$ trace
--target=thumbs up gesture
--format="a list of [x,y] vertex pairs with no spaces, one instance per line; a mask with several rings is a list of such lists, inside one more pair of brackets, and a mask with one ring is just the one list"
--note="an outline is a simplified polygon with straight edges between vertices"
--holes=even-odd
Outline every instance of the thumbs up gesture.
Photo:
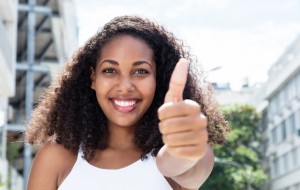
[[207,147],[208,133],[206,128],[207,124],[207,119],[201,111],[201,107],[197,102],[190,100],[183,100],[183,92],[187,80],[188,68],[189,62],[185,59],[180,59],[175,68],[172,74],[169,86],[169,90],[166,94],[164,103],[158,110],[158,116],[160,120],[159,129],[162,134],[163,141],[166,145],[162,148],[166,151],[171,155],[180,159],[194,160],[195,161],[200,159],[204,156]]

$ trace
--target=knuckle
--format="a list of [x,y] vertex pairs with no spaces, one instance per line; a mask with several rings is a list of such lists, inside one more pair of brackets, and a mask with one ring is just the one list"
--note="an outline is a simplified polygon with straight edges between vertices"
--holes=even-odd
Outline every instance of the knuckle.
[[164,108],[160,107],[157,112],[158,114],[158,116],[159,120],[163,120],[164,110]]
[[206,116],[202,113],[200,113],[200,117],[207,123],[208,120]]
[[204,131],[200,131],[202,132],[201,136],[202,142],[205,142],[205,144],[208,140],[208,134],[207,130],[202,130]]
[[160,106],[157,112],[158,114],[158,118],[161,120],[165,119],[167,116],[171,106],[172,106],[173,103],[171,102],[167,102]]
[[187,99],[183,101],[185,102],[184,103],[189,111],[193,113],[199,113],[201,110],[201,106],[196,102],[192,100],[188,99]]
[[159,122],[159,125],[158,123],[160,133],[164,134],[165,133],[165,129],[164,124],[163,122]]
[[198,103],[193,100],[189,99],[185,99],[184,102],[189,105],[194,106],[200,105]]
[[168,146],[168,141],[165,135],[164,136],[163,134],[162,139],[165,145],[166,143]]
[[200,125],[202,128],[206,128],[208,123],[207,117],[202,113],[201,112],[198,118],[199,120],[198,121]]
[[207,130],[199,130],[196,132],[195,133],[194,143],[199,145],[207,142],[208,140],[208,134]]

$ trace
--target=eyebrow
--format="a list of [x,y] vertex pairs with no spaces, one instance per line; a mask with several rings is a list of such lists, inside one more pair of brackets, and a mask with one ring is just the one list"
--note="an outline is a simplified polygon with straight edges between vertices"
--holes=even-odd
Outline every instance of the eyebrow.
[[[152,69],[152,64],[146,61],[137,61],[133,63],[133,66],[138,66],[144,64],[148,64]],[[100,61],[100,65],[104,63],[105,62],[107,62],[114,65],[118,65],[120,64],[116,61],[108,59],[106,59],[107,60],[103,60],[101,63]]]

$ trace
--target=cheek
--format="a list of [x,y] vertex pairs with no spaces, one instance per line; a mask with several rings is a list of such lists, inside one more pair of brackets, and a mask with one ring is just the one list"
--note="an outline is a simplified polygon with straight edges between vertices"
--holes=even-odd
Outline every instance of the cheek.
[[96,88],[98,89],[96,90],[98,98],[104,98],[107,93],[112,87],[112,81],[102,80],[100,79],[98,80],[102,82],[98,82]]
[[148,97],[152,99],[151,100],[155,97],[154,96],[156,88],[156,82],[155,80],[151,80],[146,83],[148,84],[144,84],[142,85],[143,89],[143,90]]

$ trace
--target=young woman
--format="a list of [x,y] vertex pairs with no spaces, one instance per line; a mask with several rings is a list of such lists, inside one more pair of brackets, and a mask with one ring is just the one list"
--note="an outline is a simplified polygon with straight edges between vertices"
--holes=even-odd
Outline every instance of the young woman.
[[189,52],[185,51],[182,43],[162,27],[146,19],[134,16],[122,16],[114,19],[108,23],[80,49],[76,53],[72,61],[68,63],[58,79],[54,81],[46,92],[32,116],[26,135],[27,142],[42,145],[35,158],[32,167],[28,183],[28,190],[64,190],[103,189],[107,190],[124,189],[163,190],[176,189],[198,189],[208,177],[213,167],[214,160],[211,145],[224,143],[224,136],[228,129],[227,124],[211,97],[211,91],[204,80],[196,62],[191,59]]

